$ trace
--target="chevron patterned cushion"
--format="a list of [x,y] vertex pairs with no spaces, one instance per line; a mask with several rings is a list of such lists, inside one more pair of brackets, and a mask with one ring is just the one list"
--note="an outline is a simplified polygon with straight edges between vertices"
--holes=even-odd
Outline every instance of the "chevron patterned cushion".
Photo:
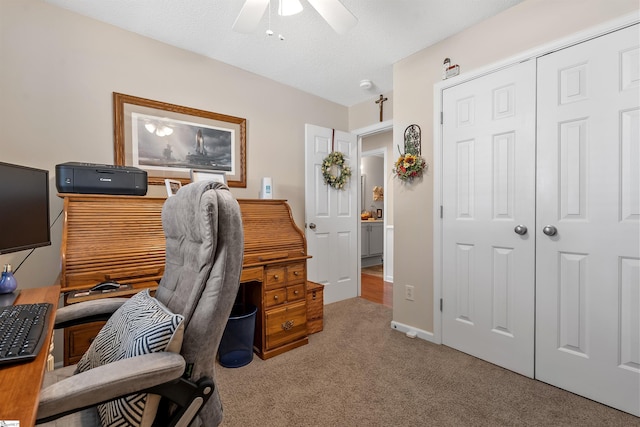
[[[183,316],[171,313],[164,305],[149,295],[149,290],[144,290],[135,295],[122,305],[111,317],[78,363],[76,373],[82,372],[95,367],[123,359],[149,353],[166,351],[179,352],[182,344],[183,326]],[[151,426],[156,413],[160,396],[149,394],[137,394],[99,405],[98,410],[103,426]]]

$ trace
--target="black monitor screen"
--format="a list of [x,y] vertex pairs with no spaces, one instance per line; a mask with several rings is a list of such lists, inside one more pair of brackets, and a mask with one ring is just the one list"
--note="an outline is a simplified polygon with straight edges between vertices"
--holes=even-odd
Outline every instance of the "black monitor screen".
[[48,171],[0,162],[0,254],[34,248],[51,244],[49,222],[49,188]]

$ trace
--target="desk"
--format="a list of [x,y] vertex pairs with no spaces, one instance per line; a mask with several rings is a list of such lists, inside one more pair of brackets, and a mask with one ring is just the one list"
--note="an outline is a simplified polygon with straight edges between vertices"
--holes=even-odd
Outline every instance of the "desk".
[[39,395],[49,352],[49,344],[52,338],[55,313],[58,305],[60,289],[59,285],[47,287],[21,290],[15,304],[21,304],[47,302],[53,304],[53,308],[50,313],[49,326],[45,343],[36,359],[30,362],[4,366],[0,368],[0,383],[2,387],[0,395],[0,420],[20,420],[20,427],[32,427],[35,423],[39,399]]
[[[61,288],[65,294],[71,291],[88,289],[100,281],[113,280],[136,287],[156,286],[163,274],[165,259],[165,241],[161,218],[165,198],[79,194],[59,194],[64,200],[64,219],[61,248],[62,267]],[[270,199],[238,199],[242,216],[244,235],[244,252],[241,279],[243,300],[257,307],[254,347],[258,356],[265,359],[308,343],[308,334],[306,320],[306,262],[308,258],[304,233],[294,222],[289,205],[284,200]],[[78,362],[102,326],[99,322],[64,328],[64,365],[70,365]],[[77,301],[66,296],[65,305]],[[119,296],[115,292],[104,296]]]

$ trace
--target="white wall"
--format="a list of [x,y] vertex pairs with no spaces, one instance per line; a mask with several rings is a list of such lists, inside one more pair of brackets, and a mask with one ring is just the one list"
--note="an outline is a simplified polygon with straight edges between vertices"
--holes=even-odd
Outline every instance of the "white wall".
[[[639,4],[637,0],[527,0],[454,36],[394,64],[394,146],[402,144],[402,132],[409,124],[416,123],[422,128],[422,153],[428,163],[432,163],[433,149],[433,85],[441,80],[442,62],[448,56],[454,64],[459,64],[463,73],[479,68],[634,11],[638,11]],[[433,173],[437,171],[430,170],[422,181],[409,185],[403,185],[394,180],[394,241],[395,264],[394,271],[393,318],[395,322],[433,333],[433,289],[440,284],[433,284]],[[404,285],[413,285],[415,300],[410,302],[404,298]]]

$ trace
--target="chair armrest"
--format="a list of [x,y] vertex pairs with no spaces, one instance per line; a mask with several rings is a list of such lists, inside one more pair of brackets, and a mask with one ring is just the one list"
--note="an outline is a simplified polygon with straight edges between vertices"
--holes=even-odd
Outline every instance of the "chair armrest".
[[160,384],[179,379],[184,374],[186,363],[179,353],[159,352],[134,357],[114,362],[74,375],[41,390],[39,406],[37,415],[38,421],[46,421],[120,397],[128,395]]
[[61,307],[56,312],[56,316],[54,328],[60,329],[79,324],[102,320],[106,320],[129,298],[104,298],[96,300],[86,301]]

